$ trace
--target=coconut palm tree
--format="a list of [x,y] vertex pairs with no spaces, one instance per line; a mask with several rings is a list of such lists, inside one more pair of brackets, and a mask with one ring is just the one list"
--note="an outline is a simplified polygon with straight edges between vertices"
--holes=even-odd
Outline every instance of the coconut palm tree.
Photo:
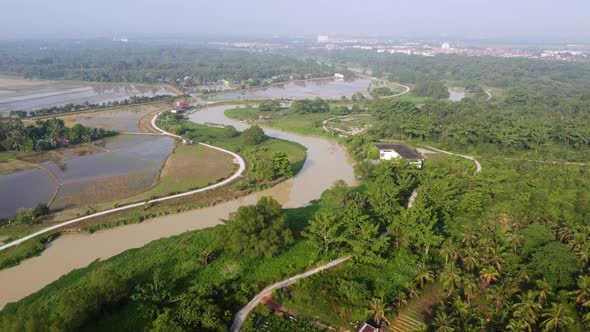
[[471,303],[471,300],[476,297],[479,291],[478,284],[476,278],[471,275],[469,275],[464,278],[462,282],[464,286],[463,287],[463,292],[468,303]]
[[530,332],[535,325],[539,317],[540,312],[542,311],[542,307],[536,300],[536,295],[534,291],[530,290],[525,294],[521,294],[516,297],[520,300],[512,306],[515,318],[519,318],[527,324],[527,328]]
[[470,248],[462,251],[461,260],[462,263],[468,271],[472,271],[479,266],[479,261],[477,252]]
[[386,314],[392,309],[384,304],[383,298],[373,298],[370,303],[370,307],[368,310],[370,314],[373,318],[374,322],[380,327],[382,326],[382,323],[390,324],[389,320],[386,318]]
[[579,258],[581,262],[583,268],[588,266],[590,263],[590,243],[585,243],[580,245],[575,248],[574,252]]
[[446,265],[450,262],[455,262],[459,256],[459,251],[455,244],[451,241],[447,239],[442,245],[439,252],[440,256],[445,260],[445,265]]
[[459,287],[461,283],[461,277],[459,269],[452,263],[445,265],[444,269],[440,274],[439,278],[442,283],[444,288],[449,292],[448,296]]
[[423,288],[425,283],[434,280],[434,276],[433,273],[424,262],[421,262],[418,266],[417,270],[417,274],[415,278],[415,280],[420,286],[420,288]]
[[538,302],[543,305],[547,303],[553,294],[552,287],[548,281],[544,278],[540,280],[535,281],[537,282],[536,283],[538,291],[537,296],[538,294]]
[[531,331],[526,322],[523,321],[518,319],[511,319],[506,327],[507,330],[515,332],[530,331]]
[[478,241],[478,236],[476,231],[470,228],[463,232],[462,237],[461,243],[464,247],[468,248],[472,248],[476,246]]
[[506,233],[506,236],[514,252],[516,253],[519,247],[521,246],[524,239],[523,235],[522,235],[517,231],[510,231]]
[[454,326],[455,318],[449,315],[443,310],[439,310],[432,323],[433,327],[435,327],[435,331],[438,332],[451,332],[455,331]]
[[560,303],[551,303],[551,307],[545,310],[541,316],[545,319],[540,324],[544,331],[555,331],[562,330],[568,326],[574,323],[574,319],[570,316],[570,312]]
[[578,289],[567,293],[573,297],[574,297],[576,303],[578,304],[582,304],[586,302],[587,302],[590,297],[590,276],[580,276],[578,279],[577,283]]
[[496,269],[495,267],[491,266],[483,268],[480,272],[480,277],[485,284],[486,285],[488,285],[493,282],[498,280],[500,276],[500,274]]

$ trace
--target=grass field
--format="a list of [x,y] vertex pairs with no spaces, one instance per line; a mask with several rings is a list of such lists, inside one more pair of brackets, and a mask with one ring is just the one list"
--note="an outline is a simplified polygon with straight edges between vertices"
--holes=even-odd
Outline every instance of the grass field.
[[155,196],[163,197],[174,193],[183,192],[203,187],[218,182],[234,173],[237,167],[233,162],[233,157],[220,151],[208,148],[199,144],[191,145],[177,144],[176,148],[171,154],[165,163],[156,184],[147,191],[124,200],[122,202],[140,201]]
[[334,137],[322,129],[322,122],[328,118],[336,116],[326,113],[309,113],[303,114],[290,112],[287,110],[283,110],[266,114],[271,116],[272,120],[257,121],[258,116],[262,114],[257,108],[251,107],[244,108],[227,109],[224,114],[230,118],[242,121],[250,121],[257,124],[282,130],[296,133],[304,135],[310,135],[328,137]]

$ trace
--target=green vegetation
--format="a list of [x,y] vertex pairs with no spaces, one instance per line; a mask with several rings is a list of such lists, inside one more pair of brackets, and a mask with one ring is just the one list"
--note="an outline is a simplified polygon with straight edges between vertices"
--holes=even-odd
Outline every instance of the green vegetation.
[[63,120],[53,118],[48,120],[38,120],[35,125],[31,125],[25,126],[20,118],[10,118],[8,121],[0,122],[0,149],[12,151],[42,151],[54,149],[65,144],[76,144],[86,142],[90,142],[105,137],[115,135],[115,132],[110,131],[99,128],[88,128],[81,125],[77,124],[70,128],[66,127]]
[[226,231],[217,238],[219,246],[227,249],[237,255],[253,258],[258,257],[271,257],[282,251],[287,247],[294,242],[291,230],[285,227],[287,222],[286,217],[279,203],[273,199],[268,197],[263,197],[254,206],[242,206],[235,212],[231,214],[229,218],[225,223],[226,227]]
[[[21,75],[27,78],[60,79],[111,82],[133,82],[152,83],[163,82],[176,85],[176,80],[190,77],[190,82],[198,84],[225,79],[229,81],[239,80],[246,84],[258,82],[260,85],[260,79],[297,73],[303,75],[310,73],[315,77],[331,76],[334,72],[331,67],[319,64],[312,59],[302,60],[294,57],[270,53],[252,53],[245,51],[229,51],[198,45],[134,43],[122,47],[109,41],[87,41],[83,43],[43,40],[45,41],[7,41],[0,43],[0,73]],[[80,64],[84,65],[84,70],[80,70]]]
[[[131,250],[105,261],[98,261],[85,268],[73,271],[40,291],[14,304],[9,304],[0,314],[0,330],[41,331],[57,330],[64,331],[84,329],[102,330],[106,329],[172,331],[196,328],[205,331],[223,331],[228,330],[234,312],[267,284],[306,269],[315,261],[310,243],[300,238],[280,254],[264,258],[248,258],[217,246],[215,239],[224,235],[226,226],[185,233],[171,238],[155,241],[140,249]],[[286,219],[290,225],[301,225],[315,208],[310,207],[302,209],[286,211]]]
[[413,95],[424,97],[428,97],[434,99],[444,99],[448,98],[450,94],[446,85],[443,82],[422,80],[415,83],[414,87],[411,91]]
[[393,91],[388,87],[377,87],[379,88],[372,89],[370,93],[374,98],[389,96],[393,95]]

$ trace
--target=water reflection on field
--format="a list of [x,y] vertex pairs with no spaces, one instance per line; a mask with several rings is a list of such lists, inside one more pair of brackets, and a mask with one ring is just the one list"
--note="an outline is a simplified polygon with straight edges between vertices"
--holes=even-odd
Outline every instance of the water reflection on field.
[[161,166],[174,146],[174,140],[168,137],[149,135],[122,135],[96,142],[102,149],[82,149],[76,148],[71,151],[65,150],[61,154],[71,159],[55,159],[41,163],[39,168],[0,176],[0,194],[4,199],[0,203],[0,217],[14,216],[20,207],[30,208],[41,202],[49,202],[59,186],[55,199],[51,205],[52,208],[63,208],[88,205],[125,197],[148,189],[154,182]]
[[285,99],[299,99],[314,98],[318,97],[326,99],[336,99],[345,96],[349,98],[356,92],[367,89],[372,81],[366,79],[344,80],[336,81],[338,80],[319,79],[315,80],[296,81],[254,90],[224,93],[208,97],[207,100],[215,101],[222,100],[238,100],[242,99],[247,100],[284,98]]
[[150,97],[158,95],[177,95],[168,86],[162,85],[133,84],[119,83],[99,83],[68,81],[32,81],[0,77],[1,88],[0,99],[0,115],[5,114],[12,110],[20,110],[29,111],[44,108],[69,104],[98,103],[121,101],[132,96],[143,96]]

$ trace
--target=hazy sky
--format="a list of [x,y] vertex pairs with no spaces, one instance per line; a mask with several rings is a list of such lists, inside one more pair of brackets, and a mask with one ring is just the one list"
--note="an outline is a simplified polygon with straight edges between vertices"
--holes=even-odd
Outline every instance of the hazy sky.
[[590,0],[367,0],[363,1],[337,0],[208,0],[28,0],[0,0],[0,37],[12,37],[24,34],[52,34],[56,36],[125,34],[130,35],[159,33],[236,35],[251,34],[265,35],[282,34],[354,34],[392,36],[441,36],[510,38],[590,40]]

